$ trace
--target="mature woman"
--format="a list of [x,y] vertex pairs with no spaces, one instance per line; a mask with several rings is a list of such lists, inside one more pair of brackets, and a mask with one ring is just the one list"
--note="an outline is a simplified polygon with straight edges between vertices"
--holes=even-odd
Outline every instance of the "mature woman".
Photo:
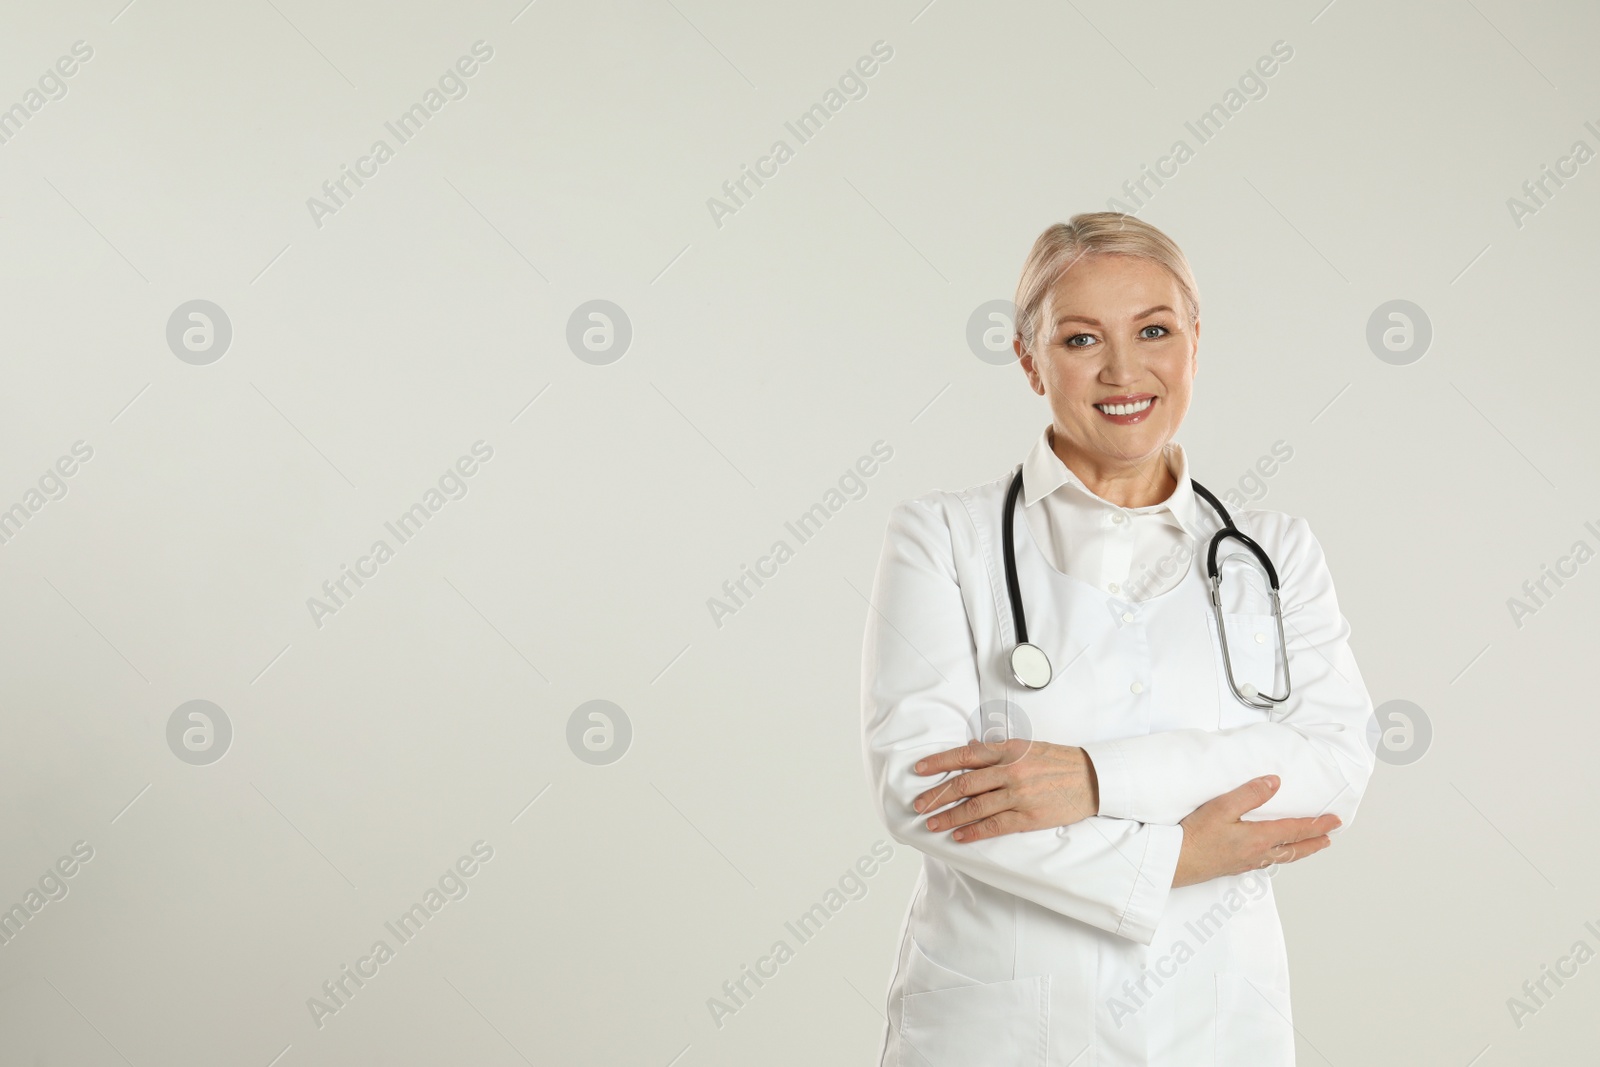
[[[1278,868],[1328,846],[1330,832],[1351,821],[1374,765],[1366,731],[1372,712],[1320,545],[1303,519],[1267,509],[1230,510],[1191,478],[1184,449],[1172,440],[1190,404],[1200,329],[1197,289],[1184,255],[1164,233],[1132,216],[1102,211],[1049,227],[1034,244],[1018,284],[1015,350],[1031,388],[1048,401],[1051,420],[1019,468],[966,491],[934,491],[893,508],[877,572],[863,655],[863,729],[867,767],[891,835],[925,854],[889,990],[884,1067],[1105,1067],[1127,1065],[1274,1067],[1294,1063],[1287,958],[1270,879]],[[1247,553],[1246,537],[1266,554],[1280,583],[1282,650],[1268,570]],[[1213,535],[1233,527],[1216,552],[1223,583],[1215,606],[1206,563]],[[1021,657],[1008,570],[1014,571],[1030,653]]]

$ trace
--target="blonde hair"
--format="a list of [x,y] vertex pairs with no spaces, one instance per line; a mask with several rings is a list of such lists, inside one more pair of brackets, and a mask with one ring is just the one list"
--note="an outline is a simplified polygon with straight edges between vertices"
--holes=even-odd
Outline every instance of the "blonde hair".
[[1016,331],[1025,350],[1032,351],[1039,326],[1046,312],[1050,290],[1077,260],[1088,254],[1129,255],[1150,259],[1168,270],[1179,286],[1191,327],[1199,320],[1198,290],[1187,259],[1174,241],[1158,228],[1134,216],[1120,212],[1104,211],[1073,215],[1067,223],[1055,223],[1044,230],[1035,241],[1022,270],[1016,294]]

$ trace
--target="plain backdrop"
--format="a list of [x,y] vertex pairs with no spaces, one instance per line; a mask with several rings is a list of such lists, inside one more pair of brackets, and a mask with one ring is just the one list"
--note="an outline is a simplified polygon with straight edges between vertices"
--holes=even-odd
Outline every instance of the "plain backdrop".
[[[1600,535],[1594,303],[1600,230],[1600,12],[1578,1],[1041,2],[633,0],[433,3],[6,3],[0,35],[0,346],[0,904],[29,916],[0,951],[0,1063],[29,1065],[794,1064],[875,1062],[894,947],[920,859],[903,845],[803,944],[786,928],[886,837],[864,777],[858,727],[861,638],[887,511],[900,499],[1001,477],[1049,419],[1017,369],[970,342],[975,312],[1011,296],[1028,246],[1045,225],[1117,200],[1178,240],[1199,277],[1203,325],[1195,401],[1179,435],[1199,480],[1307,519],[1323,545],[1373,702],[1401,709],[1357,819],[1330,850],[1278,874],[1302,1064],[1554,1064],[1593,1058],[1600,993],[1595,674]],[[892,453],[803,545],[786,529],[880,441]],[[720,1025],[707,1002],[782,939],[794,956]],[[782,539],[794,553],[720,619],[708,603]],[[1400,355],[1368,342],[1374,314],[1382,326],[1431,332]],[[829,118],[803,142],[787,125],[819,103]],[[1188,127],[1217,104],[1228,120],[1204,142]],[[428,119],[402,141],[388,126],[417,104]],[[1293,457],[1257,481],[1251,470],[1282,441]],[[416,904],[428,918],[403,942],[390,927]],[[403,541],[387,527],[417,504],[425,516]]]

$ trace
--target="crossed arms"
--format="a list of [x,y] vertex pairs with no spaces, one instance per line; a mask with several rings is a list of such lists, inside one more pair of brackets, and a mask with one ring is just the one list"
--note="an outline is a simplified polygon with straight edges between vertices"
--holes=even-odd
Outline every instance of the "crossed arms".
[[[1184,729],[1085,744],[1082,749],[1012,741],[1010,751],[969,744],[971,715],[981,702],[974,642],[960,593],[949,527],[938,508],[914,499],[892,510],[874,586],[864,642],[862,683],[864,757],[890,835],[974,878],[1110,932],[1149,944],[1172,886],[1232,872],[1225,868],[1279,841],[1312,842],[1274,855],[1279,863],[1325,846],[1328,829],[1351,822],[1374,763],[1365,735],[1372,708],[1351,651],[1320,546],[1302,519],[1287,519],[1280,569],[1289,594],[1283,616],[1296,692],[1272,720],[1225,730]],[[974,832],[957,841],[950,831],[960,825]],[[931,769],[920,775],[914,765],[926,758]],[[1266,775],[1280,780],[1270,788],[1259,781]]]

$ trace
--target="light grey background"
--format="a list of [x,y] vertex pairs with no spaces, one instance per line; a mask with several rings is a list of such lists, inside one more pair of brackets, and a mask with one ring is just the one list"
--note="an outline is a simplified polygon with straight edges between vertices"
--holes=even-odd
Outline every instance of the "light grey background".
[[[1600,523],[1593,304],[1600,162],[1590,162],[1519,226],[1506,202],[1600,125],[1596,8],[1579,2],[881,3],[747,4],[713,0],[430,4],[117,1],[4,7],[0,107],[11,107],[80,39],[94,54],[0,149],[4,386],[0,409],[0,509],[18,505],[77,440],[94,453],[0,550],[0,907],[15,905],[78,840],[95,854],[0,952],[0,1060],[9,1065],[792,1064],[873,1062],[895,941],[919,860],[905,847],[720,1028],[706,1006],[881,838],[858,749],[859,646],[885,515],[898,499],[993,479],[1020,459],[1049,416],[1017,370],[979,360],[965,340],[973,309],[1011,294],[1030,241],[1048,223],[1108,204],[1280,40],[1294,56],[1139,212],[1182,244],[1200,279],[1203,329],[1195,403],[1180,435],[1200,480],[1221,492],[1282,440],[1294,454],[1265,484],[1264,505],[1307,517],[1325,548],[1373,700],[1413,700],[1434,728],[1423,759],[1379,766],[1356,822],[1332,850],[1279,874],[1302,1064],[1555,1064],[1593,1057],[1600,963],[1588,962],[1519,1028],[1506,1001],[1600,926],[1594,665],[1600,562],[1589,562],[1519,628],[1506,601]],[[738,613],[715,626],[706,604],[881,439],[894,456]],[[494,457],[320,629],[306,604],[481,439]],[[319,1029],[306,1005],[480,839],[494,858]],[[494,57],[335,214],[314,223],[307,203],[481,39]],[[593,298],[624,308],[634,335],[622,359],[597,367],[568,350],[568,316]],[[1434,327],[1423,359],[1391,366],[1366,344],[1368,316],[1395,298],[1416,302]],[[167,747],[168,718],[195,698],[221,706],[234,732],[223,759],[191,766]],[[234,336],[221,360],[192,366],[167,347],[167,318],[196,298],[222,307]],[[597,698],[624,709],[633,737],[620,761],[592,766],[568,748],[568,717]],[[880,40],[894,55],[808,144],[784,130]],[[796,155],[719,227],[706,202],[782,137]]]

